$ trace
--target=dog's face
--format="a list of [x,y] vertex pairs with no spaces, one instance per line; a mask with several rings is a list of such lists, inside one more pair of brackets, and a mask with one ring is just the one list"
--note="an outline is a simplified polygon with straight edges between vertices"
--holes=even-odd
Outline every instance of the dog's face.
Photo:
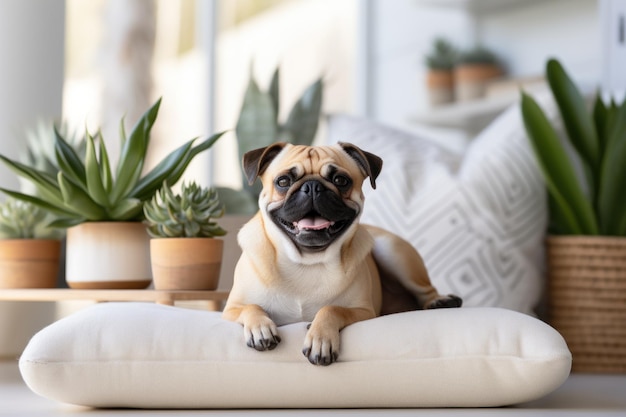
[[325,250],[347,232],[361,214],[364,200],[361,188],[364,180],[369,176],[372,187],[375,188],[375,180],[382,167],[382,160],[373,154],[363,151],[354,145],[343,143],[333,146],[298,146],[282,143],[277,144],[245,153],[243,162],[245,173],[251,185],[259,176],[264,184],[259,200],[259,207],[264,216],[269,219],[303,252],[317,252]]

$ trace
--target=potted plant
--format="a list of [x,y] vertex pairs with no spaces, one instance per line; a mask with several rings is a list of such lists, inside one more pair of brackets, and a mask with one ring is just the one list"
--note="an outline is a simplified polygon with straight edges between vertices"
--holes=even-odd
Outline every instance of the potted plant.
[[162,187],[143,207],[149,234],[152,238],[150,242],[151,260],[155,290],[215,290],[218,284],[223,250],[223,241],[214,237],[223,236],[227,233],[214,220],[221,217],[225,213],[214,188],[201,188],[194,181],[188,185],[183,183],[179,194],[175,194],[165,181]]
[[433,43],[432,50],[425,58],[425,64],[428,70],[426,76],[426,81],[430,105],[436,106],[454,101],[454,78],[453,71],[458,55],[456,48],[446,39],[442,38],[436,38]]
[[61,246],[58,231],[47,227],[47,212],[32,204],[11,198],[8,198],[0,207],[0,288],[52,288],[56,287]]
[[223,134],[215,134],[198,144],[192,139],[173,151],[146,173],[143,172],[150,141],[150,133],[157,116],[161,100],[159,99],[139,120],[128,137],[122,125],[120,129],[121,152],[115,171],[111,167],[106,146],[100,135],[86,134],[86,146],[85,157],[81,159],[60,133],[56,132],[55,151],[59,172],[53,175],[0,155],[0,159],[19,175],[31,181],[37,189],[37,196],[0,188],[5,193],[12,197],[32,203],[55,214],[60,218],[50,226],[67,228],[66,269],[66,281],[71,288],[145,288],[151,281],[149,250],[149,239],[143,223],[143,203],[151,198],[164,181],[171,185],[178,181],[193,158],[199,153],[210,148]]
[[626,174],[626,102],[605,104],[597,94],[593,106],[590,110],[583,96],[558,61],[552,59],[547,62],[546,73],[549,85],[559,110],[571,152],[564,147],[556,131],[537,102],[528,94],[522,94],[521,107],[524,124],[547,185],[550,214],[550,235],[547,239],[550,321],[564,336],[573,354],[573,370],[589,372],[626,372],[626,321],[624,317],[626,302],[626,193],[623,185]]
[[502,76],[503,72],[502,67],[496,55],[488,49],[482,46],[477,46],[460,54],[456,65],[454,71],[455,94],[457,101],[463,102],[480,98],[485,95],[486,88],[490,82]]
[[[279,68],[274,71],[268,90],[262,91],[251,73],[236,126],[236,132],[239,160],[243,160],[243,155],[249,151],[267,146],[278,141],[289,142],[295,144],[310,145],[313,141],[318,128],[322,102],[323,82],[321,78],[309,85],[292,107],[285,121],[279,121],[280,107]],[[224,187],[218,187],[220,197],[225,206],[226,214],[233,214],[244,215],[248,218],[258,210],[258,198],[261,187],[259,183],[249,184],[242,179],[241,189],[237,190]]]

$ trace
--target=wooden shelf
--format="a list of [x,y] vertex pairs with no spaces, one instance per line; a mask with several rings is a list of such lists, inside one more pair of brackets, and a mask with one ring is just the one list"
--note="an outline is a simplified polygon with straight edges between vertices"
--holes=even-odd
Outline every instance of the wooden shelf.
[[198,300],[219,302],[227,299],[229,291],[191,291],[175,290],[177,291],[147,289],[141,290],[111,290],[69,289],[55,288],[57,289],[0,289],[0,300],[5,301],[49,301],[86,300],[90,300],[98,302],[115,301],[138,301],[155,302],[161,304],[174,305],[175,301],[193,301]]

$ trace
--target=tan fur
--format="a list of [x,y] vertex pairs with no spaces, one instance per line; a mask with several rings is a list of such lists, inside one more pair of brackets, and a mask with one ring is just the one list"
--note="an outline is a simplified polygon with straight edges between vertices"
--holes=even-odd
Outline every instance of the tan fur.
[[[340,344],[339,331],[352,323],[373,318],[379,315],[421,308],[437,307],[437,302],[448,299],[439,295],[431,283],[421,257],[409,243],[382,229],[358,224],[358,219],[324,251],[311,253],[300,250],[268,216],[272,208],[282,204],[301,183],[311,178],[329,183],[324,178],[329,168],[342,170],[353,180],[352,188],[342,193],[343,203],[361,212],[364,200],[361,188],[368,171],[343,150],[341,146],[311,147],[285,145],[278,154],[274,149],[269,163],[256,155],[253,162],[259,161],[259,172],[264,187],[259,199],[260,212],[243,227],[237,237],[243,253],[236,267],[233,287],[223,313],[223,318],[243,324],[246,344],[259,350],[272,349],[280,342],[277,327],[284,324],[303,321],[311,323],[304,342],[303,353],[312,363],[326,365],[336,361]],[[274,186],[274,180],[287,172],[295,172],[298,179],[286,194],[281,194]],[[254,168],[246,167],[254,174]]]

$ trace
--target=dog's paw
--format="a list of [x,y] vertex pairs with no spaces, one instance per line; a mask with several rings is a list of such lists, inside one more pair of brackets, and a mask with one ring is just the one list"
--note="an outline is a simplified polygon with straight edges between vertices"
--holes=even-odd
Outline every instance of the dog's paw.
[[453,308],[457,308],[462,306],[462,299],[455,295],[450,294],[445,296],[440,296],[431,301],[424,306],[424,309]]
[[244,324],[244,335],[247,346],[255,349],[258,351],[272,350],[281,342],[281,338],[278,335],[277,327],[273,321],[267,317],[261,317],[254,320],[254,322]]
[[339,332],[332,329],[323,329],[322,326],[316,326],[314,322],[307,327],[309,329],[306,335],[302,353],[312,364],[326,366],[337,361],[340,342]]

